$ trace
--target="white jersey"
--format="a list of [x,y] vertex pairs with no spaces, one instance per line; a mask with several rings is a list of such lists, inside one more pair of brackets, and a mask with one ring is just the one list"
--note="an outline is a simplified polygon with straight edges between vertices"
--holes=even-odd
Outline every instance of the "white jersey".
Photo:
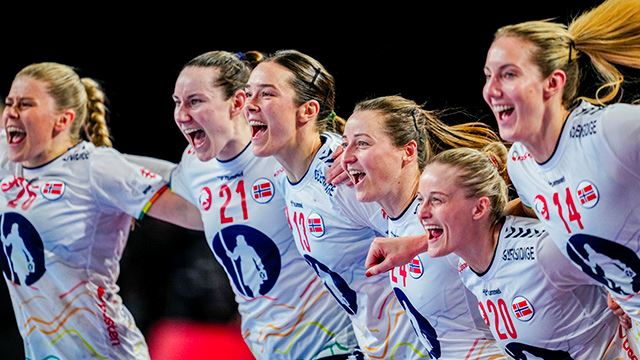
[[2,246],[0,264],[8,286],[19,330],[23,338],[26,359],[148,359],[149,355],[145,341],[118,294],[119,261],[125,246],[133,217],[141,217],[152,202],[167,187],[160,176],[128,163],[118,151],[82,142],[50,162],[37,168],[22,168],[7,161],[6,138],[0,134],[0,231]]
[[638,256],[640,249],[640,105],[616,104],[602,108],[583,102],[570,115],[565,123],[555,151],[549,160],[542,164],[537,164],[523,144],[515,143],[511,149],[508,161],[509,174],[524,204],[532,207],[562,252],[586,273],[608,288],[633,319],[640,320],[640,260]]
[[607,349],[615,335],[618,324],[617,317],[607,308],[605,292],[580,270],[571,265],[552,242],[542,225],[537,220],[528,218],[507,217],[500,233],[491,266],[483,273],[478,275],[460,259],[460,274],[464,283],[478,298],[480,311],[498,343],[508,354],[517,359],[535,358],[552,359],[613,359],[617,357],[607,354]]
[[[504,354],[497,346],[488,328],[484,323],[477,306],[477,299],[463,284],[458,273],[458,255],[452,254],[438,258],[431,258],[425,253],[420,253],[408,264],[393,269],[389,272],[391,284],[398,299],[408,315],[415,330],[423,344],[427,347],[432,358],[457,360],[469,358],[491,360],[504,358]],[[416,214],[420,203],[416,198],[398,218],[389,218],[389,236],[396,237],[424,234],[424,230]]]
[[274,178],[282,169],[274,158],[255,158],[249,145],[236,157],[228,161],[213,159],[207,162],[200,162],[190,146],[184,153],[181,162],[171,176],[171,186],[174,191],[199,207],[204,225],[207,242],[217,260],[226,271],[237,301],[242,319],[242,334],[255,357],[263,359],[306,359],[350,352],[357,346],[349,318],[336,304],[317,277],[297,251],[285,215],[285,205],[282,193],[274,187]]
[[297,183],[291,184],[283,173],[279,178],[285,191],[288,219],[293,232],[297,248],[307,261],[322,279],[324,283],[341,306],[351,317],[360,348],[367,356],[377,359],[401,359],[426,358],[428,352],[420,343],[403,309],[396,299],[385,275],[365,277],[365,259],[372,240],[376,233],[385,234],[387,226],[380,207],[374,204],[363,204],[357,200],[354,189],[346,186],[332,186],[325,181],[325,171],[331,162],[334,149],[339,146],[341,140],[336,134],[322,134],[323,143],[304,177]]

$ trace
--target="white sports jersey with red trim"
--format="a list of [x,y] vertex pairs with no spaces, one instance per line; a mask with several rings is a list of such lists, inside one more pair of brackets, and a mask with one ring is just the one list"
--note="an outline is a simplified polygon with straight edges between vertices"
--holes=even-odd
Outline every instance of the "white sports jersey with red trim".
[[119,152],[109,148],[96,148],[93,144],[82,142],[50,162],[37,168],[23,169],[7,161],[6,138],[0,135],[0,237],[2,244],[0,263],[11,297],[19,330],[23,338],[26,357],[30,359],[148,359],[149,355],[145,341],[118,294],[119,261],[125,246],[133,217],[140,217],[156,197],[167,188],[161,177],[127,162]]
[[365,258],[376,231],[381,234],[386,233],[387,225],[380,207],[372,203],[364,204],[357,200],[354,189],[346,186],[334,186],[326,183],[325,172],[332,161],[333,150],[341,144],[341,139],[336,134],[321,134],[323,143],[304,177],[296,184],[291,184],[283,173],[279,184],[284,188],[288,219],[299,251],[316,272],[343,309],[350,315],[361,350],[372,359],[402,359],[425,358],[427,351],[418,339],[393,292],[385,275],[365,277]]
[[[426,252],[418,255],[407,265],[394,268],[389,272],[391,284],[398,299],[408,315],[415,330],[423,344],[428,348],[432,359],[505,359],[504,354],[497,346],[491,333],[485,324],[478,310],[476,297],[463,285],[458,273],[458,257],[453,254],[439,258],[430,258]],[[389,236],[396,237],[424,234],[424,230],[416,214],[420,204],[417,197],[398,219],[389,218]]]
[[242,332],[245,340],[256,357],[262,359],[305,359],[351,352],[357,345],[348,316],[339,308],[319,279],[296,250],[285,215],[285,205],[282,192],[274,186],[274,177],[283,170],[274,158],[259,158],[254,156],[250,144],[236,157],[228,161],[211,160],[207,162],[199,161],[190,146],[184,153],[180,163],[172,175],[171,186],[174,191],[192,202],[200,208],[205,229],[207,242],[215,258],[225,269],[239,305],[239,311],[242,317]]
[[618,323],[617,318],[607,307],[605,291],[590,278],[569,263],[553,243],[542,225],[535,219],[508,216],[502,228],[492,262],[486,273],[478,274],[471,270],[464,261],[460,260],[461,277],[464,283],[477,298],[480,311],[498,343],[508,354],[517,359],[531,358],[556,359],[616,359],[615,353],[621,349],[607,349],[615,335]]
[[599,108],[583,101],[568,117],[554,153],[549,160],[542,164],[536,163],[524,145],[517,143],[511,148],[508,163],[509,174],[524,204],[533,208],[562,252],[586,273],[608,288],[632,317],[640,321],[640,259],[638,255],[640,249],[640,105],[617,104]]

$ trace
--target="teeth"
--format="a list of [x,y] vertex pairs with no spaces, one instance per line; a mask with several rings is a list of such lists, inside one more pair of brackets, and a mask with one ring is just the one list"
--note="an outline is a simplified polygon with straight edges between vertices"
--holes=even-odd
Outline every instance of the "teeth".
[[22,134],[26,133],[23,129],[13,126],[8,126],[6,127],[6,131],[7,133],[18,134]]
[[199,131],[201,131],[201,129],[193,128],[191,129],[183,129],[183,132],[187,134],[189,134]]
[[356,170],[350,169],[348,170],[349,174],[353,175],[357,175],[364,174],[364,172],[359,170]]
[[266,124],[255,120],[250,120],[249,123],[249,125],[254,126],[266,126]]
[[424,229],[428,231],[431,230],[438,230],[442,229],[441,227],[433,225],[423,225]]
[[493,108],[494,112],[500,112],[514,109],[514,107],[513,106],[503,105],[494,105]]

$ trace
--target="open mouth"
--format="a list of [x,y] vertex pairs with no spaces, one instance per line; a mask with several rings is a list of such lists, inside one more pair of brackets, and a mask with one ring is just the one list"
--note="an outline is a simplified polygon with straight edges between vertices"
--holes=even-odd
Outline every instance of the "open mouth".
[[430,241],[438,239],[443,233],[443,228],[433,225],[423,225],[424,228],[428,235],[428,240]]
[[198,129],[195,128],[191,129],[184,129],[183,132],[189,137],[194,148],[198,148],[203,145],[206,140],[206,136],[205,132],[201,129]]
[[498,120],[503,121],[504,121],[512,114],[514,110],[514,106],[502,105],[497,105],[493,107],[494,113],[495,111],[498,115]]
[[265,133],[268,128],[269,127],[265,124],[255,120],[252,120],[248,122],[251,127],[251,131],[252,139],[255,138],[259,137]]
[[23,129],[13,126],[7,126],[6,128],[7,140],[10,145],[13,145],[21,143],[26,137],[26,131]]
[[349,172],[349,177],[350,177],[354,185],[358,185],[359,183],[363,181],[363,180],[366,175],[363,171],[351,169],[349,169],[348,174]]

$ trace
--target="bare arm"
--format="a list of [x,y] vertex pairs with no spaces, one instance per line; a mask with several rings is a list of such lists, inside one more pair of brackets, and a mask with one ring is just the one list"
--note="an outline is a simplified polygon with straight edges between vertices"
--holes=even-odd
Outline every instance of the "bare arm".
[[204,230],[199,210],[193,205],[167,188],[153,204],[149,210],[148,215],[161,220],[183,227],[194,230]]
[[505,208],[505,214],[508,215],[516,216],[534,218],[538,218],[534,210],[524,205],[519,198],[514,199],[508,202]]
[[395,267],[407,264],[417,255],[428,250],[427,235],[425,235],[391,238],[384,238],[378,237],[374,239],[371,245],[365,262],[366,272],[366,276],[373,276],[390,270]]

